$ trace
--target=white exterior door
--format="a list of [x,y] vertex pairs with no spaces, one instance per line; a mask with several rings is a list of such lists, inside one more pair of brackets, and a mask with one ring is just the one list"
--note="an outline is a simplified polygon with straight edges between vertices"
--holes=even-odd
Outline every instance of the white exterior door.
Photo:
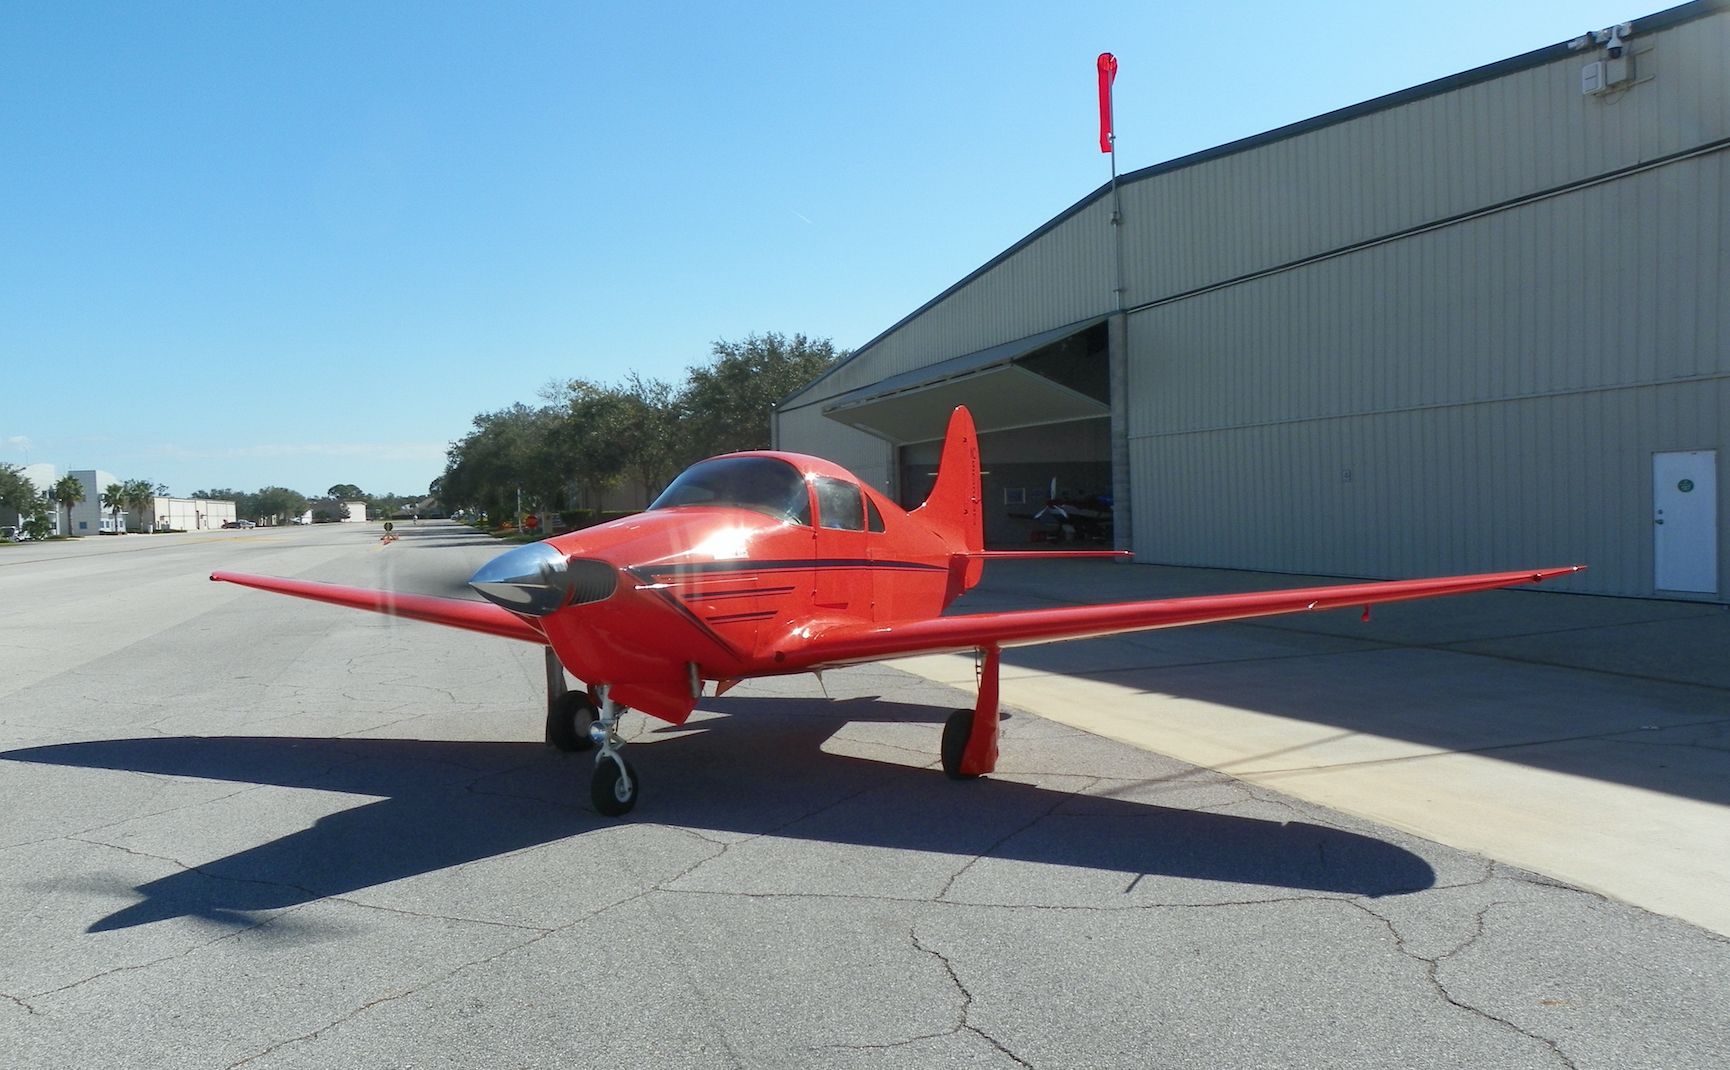
[[1655,586],[1657,590],[1698,593],[1717,593],[1717,507],[1716,450],[1659,453],[1653,454]]

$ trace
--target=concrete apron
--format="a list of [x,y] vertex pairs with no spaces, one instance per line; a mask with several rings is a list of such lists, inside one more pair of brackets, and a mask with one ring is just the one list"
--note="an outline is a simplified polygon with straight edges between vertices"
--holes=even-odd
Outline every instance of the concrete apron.
[[[1534,632],[1523,630],[1516,643],[1468,639],[1473,651],[1380,643],[1341,650],[1334,627],[1280,637],[1314,646],[1274,656],[1194,660],[1201,629],[1186,629],[1187,662],[1146,643],[1148,635],[1042,648],[1035,667],[1003,663],[1002,704],[1506,862],[1730,936],[1730,797],[1730,693],[1716,686],[1649,678],[1636,641],[1660,649],[1700,642],[1702,626],[1720,651],[1728,615],[1682,604],[1656,631],[1650,616],[1563,639],[1567,662],[1593,664],[1592,643],[1602,644],[1608,672],[1533,662]],[[1602,612],[1625,617],[1629,601],[1561,595],[1512,603],[1521,616],[1549,616],[1555,634],[1587,603],[1613,603]],[[968,691],[975,685],[974,659],[963,654],[900,659],[894,666]],[[1006,764],[1013,761],[1012,733],[1005,748]]]

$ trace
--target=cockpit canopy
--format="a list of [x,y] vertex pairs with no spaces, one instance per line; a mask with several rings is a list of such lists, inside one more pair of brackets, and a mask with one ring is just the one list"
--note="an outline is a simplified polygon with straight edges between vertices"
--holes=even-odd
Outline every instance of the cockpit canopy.
[[754,510],[786,522],[807,525],[811,523],[810,499],[806,484],[800,472],[789,463],[772,457],[740,456],[716,458],[700,462],[683,472],[648,508],[652,510],[691,506],[736,507]]

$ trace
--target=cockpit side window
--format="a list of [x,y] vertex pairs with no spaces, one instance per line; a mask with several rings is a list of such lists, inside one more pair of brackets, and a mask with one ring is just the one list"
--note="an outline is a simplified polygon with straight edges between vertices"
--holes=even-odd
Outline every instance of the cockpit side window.
[[863,494],[856,484],[843,480],[818,476],[813,482],[817,497],[819,526],[828,529],[855,531],[865,531],[865,516]]
[[881,513],[873,500],[867,496],[866,502],[868,517],[868,530],[873,533],[882,533],[887,530]]
[[787,522],[805,525],[811,524],[810,500],[806,484],[799,471],[784,461],[769,457],[722,457],[701,462],[686,470],[649,506],[650,510],[691,506],[736,507],[756,510]]

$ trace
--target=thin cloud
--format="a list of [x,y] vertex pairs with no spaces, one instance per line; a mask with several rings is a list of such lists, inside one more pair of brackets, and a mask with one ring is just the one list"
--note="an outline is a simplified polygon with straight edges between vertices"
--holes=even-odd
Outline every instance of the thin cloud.
[[309,443],[219,447],[187,447],[176,444],[165,444],[146,451],[150,455],[186,460],[200,460],[246,458],[326,457],[357,458],[397,461],[445,461],[447,448],[445,443],[403,442],[399,443]]

